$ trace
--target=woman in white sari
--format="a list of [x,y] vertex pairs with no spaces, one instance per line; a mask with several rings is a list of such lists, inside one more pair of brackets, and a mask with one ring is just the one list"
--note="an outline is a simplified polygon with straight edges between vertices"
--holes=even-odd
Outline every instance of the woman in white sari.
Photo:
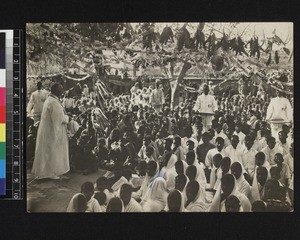
[[133,198],[135,198],[137,200],[142,200],[143,202],[146,193],[147,193],[149,186],[159,175],[159,167],[156,161],[149,161],[147,164],[147,172],[145,177],[143,181],[140,189],[135,193],[133,193]]
[[206,193],[205,189],[206,189],[207,182],[203,166],[199,164],[197,160],[196,159],[196,155],[194,151],[189,151],[186,155],[186,159],[187,163],[189,166],[193,165],[195,166],[197,170],[196,174],[195,179],[200,185],[201,196],[203,201],[206,201]]
[[233,162],[231,166],[231,172],[235,177],[236,178],[237,190],[241,193],[245,194],[245,196],[249,198],[250,196],[250,189],[251,189],[250,185],[246,180],[243,174],[243,170],[242,165],[238,162]]
[[67,208],[67,212],[85,212],[87,209],[87,201],[85,196],[81,193],[78,193],[74,195],[70,201],[70,202]]
[[186,187],[188,183],[188,180],[187,176],[183,174],[180,174],[175,177],[175,189],[181,192],[183,199],[184,204],[186,201]]
[[177,160],[175,164],[175,170],[177,174],[177,175],[182,174],[184,174],[185,173],[188,166],[188,165],[185,161],[179,160]]
[[143,207],[144,212],[159,212],[163,210],[166,206],[167,198],[168,194],[167,192],[166,183],[165,179],[161,177],[157,177],[149,186],[149,188],[146,194],[144,199],[141,203],[142,209]]
[[222,155],[220,154],[215,154],[213,158],[213,166],[210,173],[210,181],[209,186],[210,184],[210,189],[214,189],[214,187],[216,183],[217,177],[220,177],[222,175],[222,171],[220,167],[220,164],[222,160]]
[[257,166],[255,169],[253,181],[250,193],[250,198],[249,198],[251,203],[256,202],[254,201],[262,200],[262,197],[264,193],[264,188],[265,184],[270,177],[269,171],[265,167],[261,166]]
[[165,209],[165,211],[170,212],[186,212],[185,208],[184,207],[184,199],[182,194],[179,190],[173,189],[169,194],[167,198],[167,205]]
[[169,152],[164,155],[164,160],[162,169],[160,171],[159,176],[164,178],[166,181],[168,191],[169,190],[174,189],[175,185],[175,178],[177,174],[176,172],[175,165],[176,161],[177,163],[177,159],[176,155],[175,155],[170,152]]
[[192,180],[187,184],[186,191],[186,195],[187,199],[185,205],[186,210],[189,212],[204,212],[208,210],[209,205],[202,200],[200,186],[198,182],[194,180]]
[[231,160],[229,157],[226,157],[222,158],[222,159],[220,163],[220,167],[217,169],[216,174],[216,180],[215,184],[213,188],[215,190],[217,190],[221,183],[221,179],[225,174],[229,173],[230,170]]
[[225,206],[225,201],[229,196],[233,195],[237,197],[239,199],[241,207],[241,211],[246,212],[250,212],[251,210],[251,205],[249,200],[244,194],[240,193],[237,189],[235,177],[231,174],[228,173],[223,176],[221,180],[221,184],[218,188],[215,194],[212,202],[210,207],[208,211],[211,212],[224,212],[226,211]]

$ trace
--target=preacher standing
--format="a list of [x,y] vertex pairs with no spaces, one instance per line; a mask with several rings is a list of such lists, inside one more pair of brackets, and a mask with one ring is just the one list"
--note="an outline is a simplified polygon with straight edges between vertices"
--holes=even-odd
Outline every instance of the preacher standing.
[[271,100],[268,107],[266,116],[266,120],[271,122],[271,126],[272,136],[274,136],[278,141],[278,132],[282,130],[282,125],[285,124],[291,124],[293,120],[293,110],[290,102],[287,98],[283,97],[283,93],[277,90],[276,92],[277,96],[277,97],[271,99]]
[[198,97],[194,107],[193,110],[200,113],[202,118],[203,130],[205,133],[211,127],[214,113],[217,109],[217,103],[214,97],[214,96],[208,94],[209,92],[209,86],[206,84],[204,84],[203,87],[203,94],[202,94],[199,96]]
[[38,130],[36,144],[35,157],[32,172],[40,179],[44,178],[59,179],[58,175],[61,175],[69,171],[69,158],[68,141],[66,125],[70,118],[66,115],[62,105],[59,99],[63,91],[62,85],[55,83],[51,89],[51,93],[44,103],[43,111],[42,111],[40,124]]

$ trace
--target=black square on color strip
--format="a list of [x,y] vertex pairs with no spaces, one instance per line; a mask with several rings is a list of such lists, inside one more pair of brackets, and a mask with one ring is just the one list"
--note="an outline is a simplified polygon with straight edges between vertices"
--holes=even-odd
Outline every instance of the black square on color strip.
[[5,33],[0,33],[0,69],[5,69]]
[[0,33],[0,50],[5,50],[5,33]]

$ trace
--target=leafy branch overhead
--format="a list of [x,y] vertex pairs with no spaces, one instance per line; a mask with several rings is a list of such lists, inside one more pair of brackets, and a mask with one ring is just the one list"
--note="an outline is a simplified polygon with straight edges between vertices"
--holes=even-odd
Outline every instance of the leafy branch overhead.
[[[175,72],[178,67],[188,61],[192,66],[186,74],[206,76],[219,76],[224,77],[236,72],[244,72],[247,65],[265,69],[286,69],[290,70],[292,65],[289,61],[293,50],[286,47],[290,40],[290,35],[283,40],[276,34],[276,29],[269,37],[262,33],[259,37],[256,31],[250,29],[249,24],[237,31],[239,23],[201,23],[137,23],[133,24],[127,23],[92,23],[30,24],[27,29],[27,59],[32,62],[37,63],[51,57],[63,70],[69,68],[75,63],[82,62],[87,68],[94,64],[107,69],[113,67],[113,63],[123,62],[137,69],[161,68],[165,77],[171,77],[180,73],[180,68]],[[110,50],[113,54],[107,55],[102,52]],[[125,68],[120,70],[126,72]]]

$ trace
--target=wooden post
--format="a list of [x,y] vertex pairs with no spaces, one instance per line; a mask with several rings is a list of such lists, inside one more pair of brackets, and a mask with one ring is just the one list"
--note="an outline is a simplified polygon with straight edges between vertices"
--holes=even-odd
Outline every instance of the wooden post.
[[191,67],[192,66],[191,63],[187,62],[184,62],[184,65],[183,65],[179,75],[176,81],[174,81],[170,82],[171,88],[171,110],[173,110],[175,106],[177,106],[179,103],[179,93],[182,88],[182,87],[178,85],[183,83],[183,78],[184,78],[186,73]]

